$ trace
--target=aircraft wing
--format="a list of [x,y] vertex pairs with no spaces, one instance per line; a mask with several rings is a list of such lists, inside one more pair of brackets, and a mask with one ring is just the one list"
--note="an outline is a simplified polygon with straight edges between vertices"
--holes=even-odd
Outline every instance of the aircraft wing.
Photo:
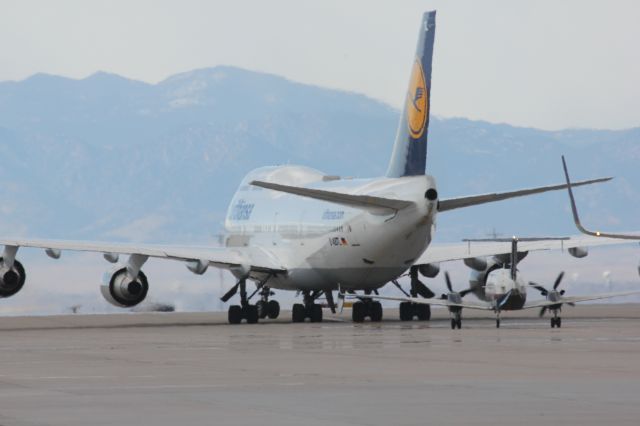
[[[422,255],[418,258],[414,264],[419,265],[424,264],[444,262],[456,260],[461,260],[466,258],[492,256],[502,254],[507,254],[511,252],[511,242],[459,242],[461,243],[442,244],[430,245]],[[579,247],[588,247],[623,244],[632,242],[613,238],[595,237],[580,235],[568,237],[568,239],[550,240],[543,239],[538,241],[518,241],[518,251],[563,250]]]
[[242,266],[250,267],[252,271],[264,272],[284,271],[285,269],[270,252],[254,247],[197,247],[162,245],[155,245],[116,243],[50,240],[21,239],[0,239],[0,245],[7,247],[24,247],[39,248],[48,250],[96,252],[106,254],[131,255],[139,255],[148,257],[163,258],[184,261],[198,261],[207,263],[212,266],[227,268]]
[[547,307],[555,305],[572,303],[576,303],[588,301],[604,299],[625,296],[636,294],[640,294],[640,291],[627,291],[625,292],[618,292],[606,293],[584,296],[567,297],[563,297],[558,301],[551,301],[545,300],[537,301],[533,301],[524,305],[522,309],[526,309],[543,307]]
[[609,181],[611,177],[580,181],[573,183],[560,184],[526,189],[499,193],[493,193],[439,200],[438,211],[441,212],[493,202],[530,195],[580,186]]
[[404,297],[395,297],[375,295],[358,295],[357,298],[365,298],[406,302],[432,305],[436,306],[457,307],[469,309],[484,310],[493,310],[493,307],[487,304],[477,304],[464,302],[462,303],[453,303],[447,300],[435,298],[428,299],[424,298]]

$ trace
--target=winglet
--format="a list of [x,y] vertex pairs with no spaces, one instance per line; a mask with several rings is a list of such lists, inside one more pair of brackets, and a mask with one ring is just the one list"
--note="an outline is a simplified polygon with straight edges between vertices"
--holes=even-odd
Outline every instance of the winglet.
[[562,156],[562,160],[566,183],[571,205],[574,222],[579,231],[587,235],[598,237],[615,238],[621,239],[636,240],[640,240],[640,235],[615,234],[609,233],[605,233],[598,231],[591,231],[586,229],[581,223],[578,213],[574,197],[566,163],[564,155]]
[[600,237],[600,232],[593,232],[589,231],[583,227],[580,221],[574,197],[570,180],[566,163],[564,155],[562,155],[562,161],[566,182],[568,192],[570,200],[574,222],[579,231],[588,235],[596,236]]

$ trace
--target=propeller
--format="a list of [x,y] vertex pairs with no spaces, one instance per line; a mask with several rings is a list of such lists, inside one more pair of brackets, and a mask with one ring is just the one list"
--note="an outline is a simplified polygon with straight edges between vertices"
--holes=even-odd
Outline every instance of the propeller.
[[[540,291],[541,295],[546,297],[550,301],[558,301],[558,305],[562,305],[561,296],[565,295],[565,289],[559,290],[558,289],[564,277],[564,271],[561,271],[557,277],[553,285],[553,290],[549,291],[544,287],[534,282],[530,282],[529,285],[534,288]],[[549,308],[545,306],[540,309],[539,313],[539,317],[543,317]],[[573,302],[566,303],[571,306],[576,306]]]
[[441,295],[441,299],[449,299],[451,295],[452,296],[455,295],[459,295],[460,297],[461,298],[473,291],[471,288],[463,290],[459,292],[456,292],[453,288],[451,280],[448,271],[445,271],[444,276],[445,274],[445,281],[448,291],[449,289],[449,294],[443,294]]
[[[564,276],[564,271],[562,271],[558,276],[556,279],[556,281],[554,283],[553,289],[556,290],[560,284]],[[565,293],[564,292],[564,290],[562,290],[561,294]]]

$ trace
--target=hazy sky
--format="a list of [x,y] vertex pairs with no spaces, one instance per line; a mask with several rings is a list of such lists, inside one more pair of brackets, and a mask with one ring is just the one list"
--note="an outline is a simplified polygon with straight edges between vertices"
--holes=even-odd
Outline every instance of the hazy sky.
[[0,0],[0,80],[21,80],[39,71],[79,78],[100,70],[154,83],[174,73],[223,64],[280,74],[296,81],[360,92],[399,107],[404,97],[422,11],[438,9],[433,79],[432,113],[447,117],[456,116],[551,129],[570,127],[621,128],[640,126],[640,1],[407,1],[282,0],[260,1],[174,1]]

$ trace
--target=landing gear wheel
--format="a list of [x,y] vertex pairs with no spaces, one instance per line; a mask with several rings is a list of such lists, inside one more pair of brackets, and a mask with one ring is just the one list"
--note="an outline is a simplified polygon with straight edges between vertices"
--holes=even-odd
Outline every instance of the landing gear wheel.
[[458,327],[456,328],[461,329],[461,318],[459,318],[456,320],[457,326]]
[[431,313],[430,310],[430,306],[426,304],[416,304],[415,307],[415,312],[418,318],[418,320],[422,321],[426,321],[430,320]]
[[309,309],[310,313],[309,317],[311,322],[322,322],[323,315],[322,306],[317,304],[313,304]]
[[304,305],[300,304],[294,304],[292,310],[292,322],[296,323],[300,323],[305,321],[306,314]]
[[237,305],[233,305],[229,307],[228,314],[228,322],[231,324],[238,324],[242,321],[243,313],[242,308]]
[[261,300],[256,303],[256,307],[258,312],[258,318],[263,319],[267,317],[269,311],[268,302],[266,302],[262,300]]
[[413,308],[410,302],[401,302],[399,306],[399,316],[401,321],[411,321],[413,318]]
[[272,301],[267,302],[267,315],[270,319],[274,319],[278,318],[280,311],[280,306],[278,302],[274,300],[270,300]]
[[256,305],[245,305],[242,309],[243,315],[249,324],[254,324],[258,322],[259,317],[258,313],[258,309]]
[[556,323],[555,318],[552,317],[550,320],[550,322],[551,328],[555,328]]
[[500,328],[500,319],[498,319],[500,318],[496,319],[496,328]]
[[382,320],[383,314],[383,310],[382,306],[380,302],[372,302],[370,305],[370,317],[372,322],[379,322]]
[[352,318],[353,322],[359,323],[364,322],[366,314],[366,307],[364,303],[362,302],[355,302],[352,307]]
[[457,327],[457,323],[455,319],[453,317],[451,320],[451,329],[455,329]]
[[561,328],[561,317],[558,317],[556,321],[556,326],[557,328]]

